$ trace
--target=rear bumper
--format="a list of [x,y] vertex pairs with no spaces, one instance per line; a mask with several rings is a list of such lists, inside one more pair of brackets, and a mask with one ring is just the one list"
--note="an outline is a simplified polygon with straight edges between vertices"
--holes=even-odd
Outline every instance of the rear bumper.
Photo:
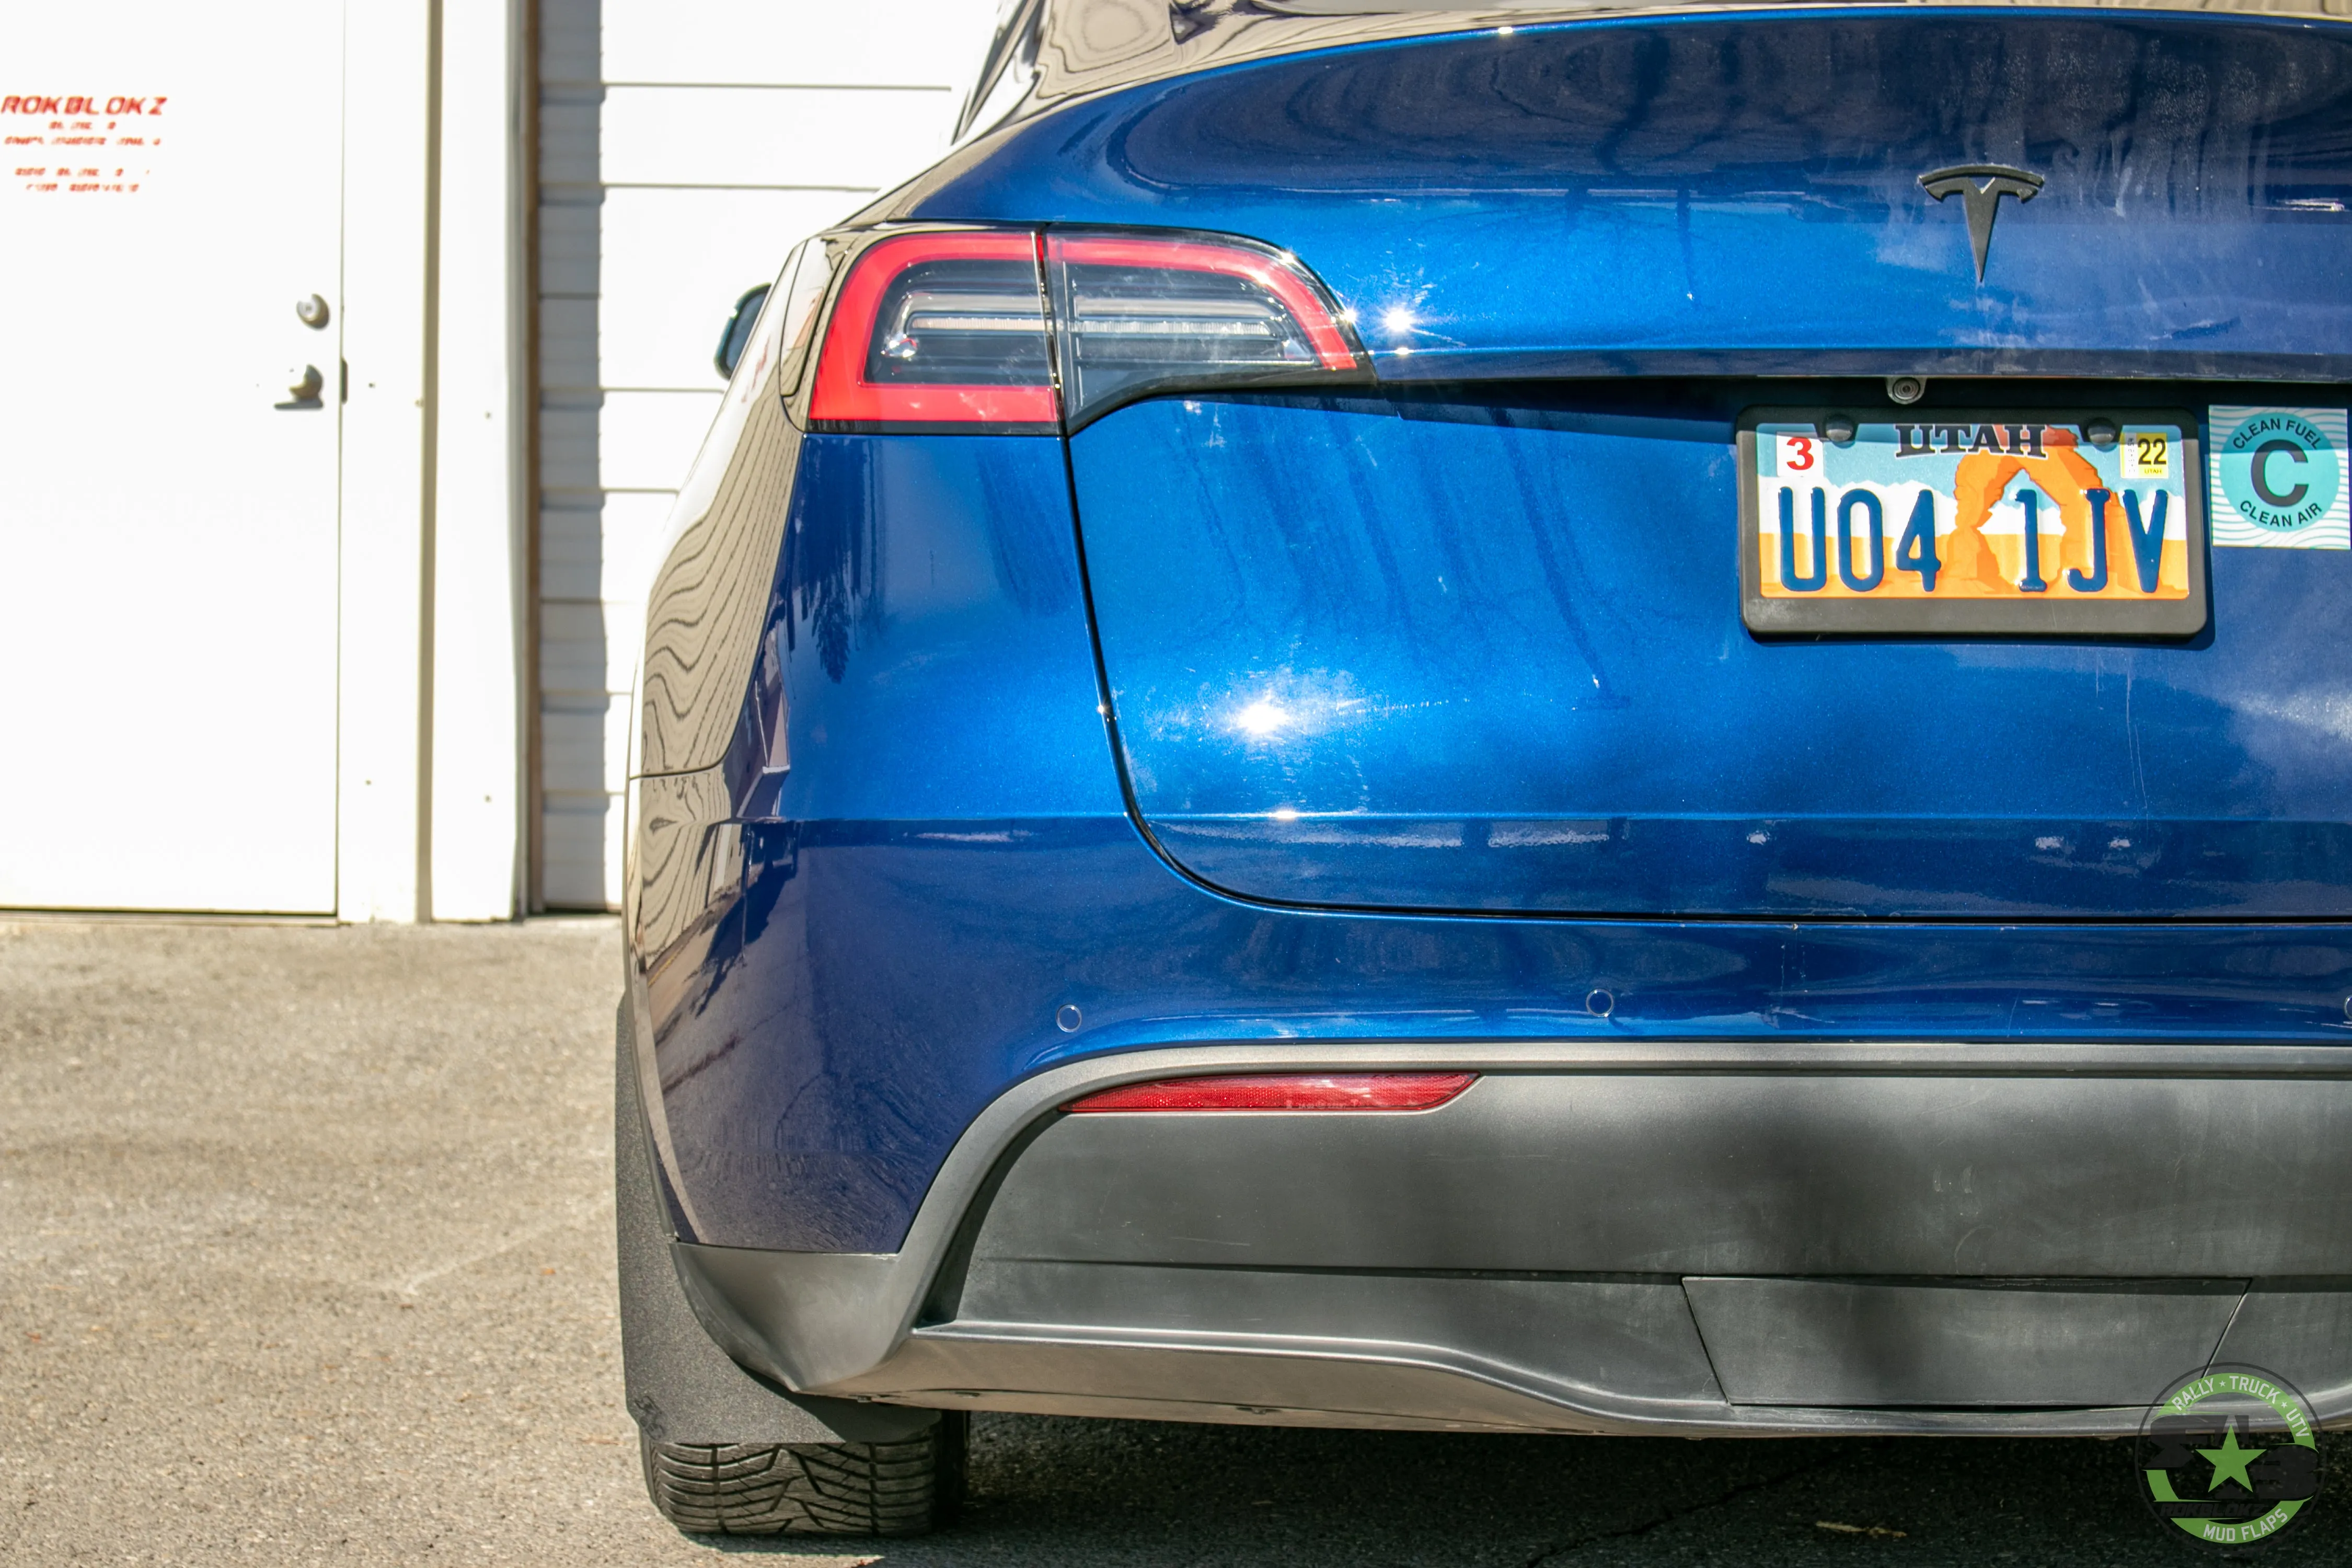
[[[677,1265],[707,1328],[742,1364],[800,1391],[922,1405],[1297,1424],[1682,1433],[2129,1431],[2168,1380],[2218,1360],[2260,1365],[2303,1389],[2327,1424],[2352,1424],[2352,1053],[2336,1047],[1624,1044],[1197,1048],[1127,1054],[1041,1074],[993,1104],[960,1142],[898,1254],[814,1254],[677,1245]],[[1194,1070],[1366,1067],[1474,1067],[1487,1076],[1440,1110],[1411,1114],[1057,1114],[1071,1097],[1109,1084]]]

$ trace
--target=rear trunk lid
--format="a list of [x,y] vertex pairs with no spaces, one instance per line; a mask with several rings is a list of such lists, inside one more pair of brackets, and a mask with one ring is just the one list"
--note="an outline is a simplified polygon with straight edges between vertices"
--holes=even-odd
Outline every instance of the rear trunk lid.
[[[2352,371],[2352,43],[2329,25],[2145,14],[1982,10],[1917,15],[1810,13],[1598,22],[1367,46],[1250,64],[1109,95],[1016,130],[921,195],[919,216],[1190,226],[1288,245],[1353,312],[1383,384],[1379,390],[1155,398],[1108,414],[1071,437],[1072,467],[1099,638],[1137,816],[1172,858],[1208,882],[1249,897],[1360,908],[1762,917],[2224,919],[2352,916],[2352,533],[2341,522],[2343,384]],[[2281,407],[2319,417],[2337,499],[2303,548],[2212,549],[2210,622],[2197,638],[1757,637],[1741,620],[1739,416],[1767,404],[1895,415],[1881,377],[1929,375],[1920,408],[2183,407]],[[2042,182],[1998,202],[1981,281],[1964,198],[1937,201],[1920,176],[1998,164]]]

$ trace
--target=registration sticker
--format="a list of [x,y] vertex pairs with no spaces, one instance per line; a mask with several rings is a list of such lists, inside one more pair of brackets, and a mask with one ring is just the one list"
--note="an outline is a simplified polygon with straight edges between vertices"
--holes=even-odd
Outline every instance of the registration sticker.
[[2120,467],[2123,478],[2129,480],[2161,480],[2172,478],[2172,450],[2178,433],[2164,427],[2126,426],[2120,443]]
[[2210,411],[2210,489],[2214,497],[2212,541],[2216,546],[2352,549],[2352,510],[2347,510],[2347,416],[2345,409],[2273,408],[2215,405]]
[[1753,410],[1743,421],[1743,612],[1756,631],[2158,636],[2192,636],[2206,621],[2200,487],[2194,485],[2197,424],[2186,412],[2139,411],[2124,420],[2074,411],[1958,411],[1915,418],[1856,417],[1813,410]]

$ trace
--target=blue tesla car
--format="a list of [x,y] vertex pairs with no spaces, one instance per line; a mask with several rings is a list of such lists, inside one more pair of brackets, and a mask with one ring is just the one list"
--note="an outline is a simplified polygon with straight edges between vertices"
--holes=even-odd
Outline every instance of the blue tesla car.
[[1454,6],[1398,0],[1021,0],[1010,7],[955,150],[919,179],[796,251],[721,345],[730,387],[678,505],[649,605],[639,692],[617,1128],[627,1388],[656,1502],[689,1531],[908,1531],[947,1517],[969,1411],[1533,1434],[2126,1434],[2181,1373],[2244,1363],[2300,1387],[2325,1424],[2352,1424],[2352,29],[2283,4]]

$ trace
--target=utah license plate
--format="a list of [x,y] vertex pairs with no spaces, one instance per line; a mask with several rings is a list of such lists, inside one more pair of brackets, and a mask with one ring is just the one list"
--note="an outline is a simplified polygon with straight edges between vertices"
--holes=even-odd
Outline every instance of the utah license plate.
[[2205,542],[2195,421],[2182,411],[1958,412],[1855,418],[1823,409],[1756,409],[1740,421],[1743,617],[1749,629],[1765,634],[2192,636],[2206,624]]

